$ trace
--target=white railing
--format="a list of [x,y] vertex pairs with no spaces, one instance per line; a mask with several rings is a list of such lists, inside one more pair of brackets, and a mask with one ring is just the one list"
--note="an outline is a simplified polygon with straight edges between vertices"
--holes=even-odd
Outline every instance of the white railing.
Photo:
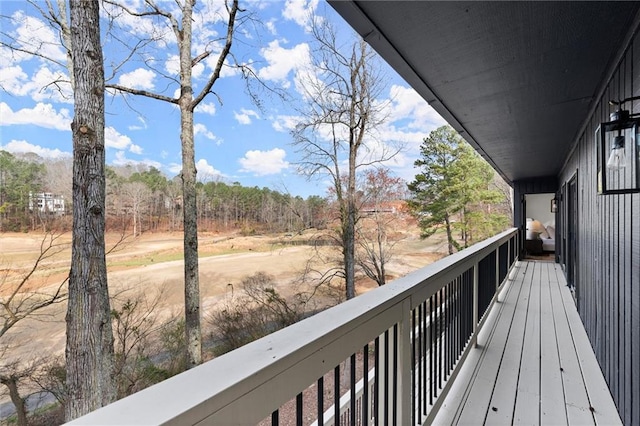
[[[365,381],[363,377],[356,383],[355,392],[356,407],[359,407],[356,412],[356,425],[371,424],[375,424],[375,408],[371,400],[365,400]],[[340,397],[339,408],[339,420],[338,425],[342,424],[346,425],[350,424],[351,414],[351,392],[346,392]],[[323,426],[335,426],[335,404],[328,409],[324,411],[323,420]],[[368,395],[374,395],[376,383],[375,380],[375,369],[368,370],[367,379]],[[415,341],[417,335],[423,331],[414,324],[412,331],[412,341]],[[369,409],[367,419],[365,420],[362,408],[364,404],[369,404]],[[426,321],[426,327],[427,335],[430,331],[431,324],[430,317]],[[436,317],[440,316],[443,310],[439,307],[436,311]],[[317,419],[309,426],[319,426]],[[427,354],[426,362],[430,361],[429,354]]]
[[[315,407],[309,408],[309,392],[323,388],[325,375],[333,371],[340,375],[340,364],[359,353],[365,364],[360,376],[372,370],[373,386],[358,386],[354,371],[344,386],[334,385],[332,401],[338,399],[340,416],[353,407],[364,412],[355,423],[371,424],[370,419],[387,419],[396,424],[421,424],[432,419],[483,323],[483,313],[488,311],[510,269],[517,259],[518,235],[514,228],[394,281],[167,380],[75,420],[71,424],[96,425],[116,424],[235,425],[255,424],[270,418],[273,424],[278,424],[282,407],[286,402],[297,399],[297,424],[308,424],[323,416],[323,424],[333,424],[334,408],[327,410],[329,403],[319,400]],[[349,414],[340,424],[350,424],[356,415]],[[365,367],[371,355],[375,360],[373,366]]]

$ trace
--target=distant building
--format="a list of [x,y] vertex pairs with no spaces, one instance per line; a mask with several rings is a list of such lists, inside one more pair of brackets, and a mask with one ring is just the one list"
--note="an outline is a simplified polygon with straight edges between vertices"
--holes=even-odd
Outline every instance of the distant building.
[[42,213],[46,213],[54,215],[65,215],[65,201],[64,196],[51,193],[45,192],[43,193],[29,194],[29,209],[32,211],[37,211]]

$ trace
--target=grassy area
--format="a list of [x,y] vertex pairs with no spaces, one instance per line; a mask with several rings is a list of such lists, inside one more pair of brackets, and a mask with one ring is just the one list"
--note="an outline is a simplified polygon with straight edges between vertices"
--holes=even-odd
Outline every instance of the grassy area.
[[[184,258],[183,253],[180,249],[179,251],[163,252],[152,253],[142,256],[123,259],[117,259],[107,260],[107,267],[141,267],[161,263],[175,261],[182,261]],[[273,246],[241,247],[233,247],[225,248],[219,247],[212,250],[206,250],[211,247],[200,248],[198,254],[199,258],[254,252],[265,252],[276,248],[285,248],[285,245],[271,245]]]
[[179,252],[174,253],[160,253],[143,256],[124,259],[107,260],[107,267],[135,267],[151,265],[156,263],[160,263],[174,261],[183,260],[183,253]]

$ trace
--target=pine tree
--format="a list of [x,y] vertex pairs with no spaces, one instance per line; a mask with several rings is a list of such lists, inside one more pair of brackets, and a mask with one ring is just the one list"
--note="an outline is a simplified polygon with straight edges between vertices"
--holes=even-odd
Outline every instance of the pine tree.
[[[421,157],[413,164],[422,170],[408,186],[412,196],[408,203],[412,212],[418,219],[422,237],[426,239],[444,226],[446,232],[449,254],[468,246],[470,242],[486,235],[487,224],[491,224],[488,229],[494,232],[506,224],[506,216],[485,211],[483,207],[489,204],[502,202],[503,195],[498,191],[491,188],[495,172],[450,126],[443,126],[431,132],[420,147]],[[460,231],[462,244],[454,236],[456,230]]]

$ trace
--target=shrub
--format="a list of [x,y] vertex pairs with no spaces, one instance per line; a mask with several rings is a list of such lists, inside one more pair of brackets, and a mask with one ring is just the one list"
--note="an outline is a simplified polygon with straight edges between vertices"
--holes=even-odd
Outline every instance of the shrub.
[[208,320],[213,327],[218,343],[214,351],[217,356],[249,343],[296,322],[304,317],[309,299],[303,293],[296,293],[291,300],[285,299],[275,288],[274,277],[259,271],[253,275],[245,277],[241,282],[242,294],[234,295],[233,291],[222,304],[222,308],[210,314]]

